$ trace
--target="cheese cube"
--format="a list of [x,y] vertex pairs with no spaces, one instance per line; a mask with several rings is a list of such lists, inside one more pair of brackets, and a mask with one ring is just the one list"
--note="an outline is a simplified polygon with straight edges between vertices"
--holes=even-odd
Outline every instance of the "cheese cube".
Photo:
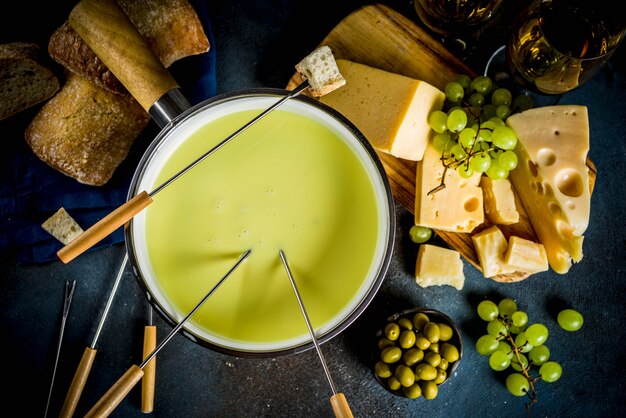
[[477,253],[484,277],[489,278],[499,274],[509,273],[515,270],[504,264],[504,256],[507,250],[507,241],[504,235],[498,227],[495,225],[471,236]]
[[415,224],[445,231],[456,232],[470,232],[484,221],[483,200],[483,190],[478,186],[482,173],[476,173],[470,178],[462,178],[457,171],[452,169],[446,170],[445,177],[445,183],[446,187],[434,193],[427,193],[440,185],[445,171],[440,159],[440,154],[429,141],[425,151],[423,160],[417,163],[416,172],[416,186],[414,216]]
[[419,248],[415,271],[416,281],[420,286],[425,287],[436,285],[449,285],[454,287],[459,290],[463,289],[464,281],[463,265],[459,252],[427,244],[422,244]]
[[375,149],[403,159],[415,161],[421,160],[431,132],[427,117],[433,110],[440,110],[443,106],[445,94],[428,83],[347,60],[337,59],[337,65],[347,84],[319,99],[345,116],[363,133]]
[[484,212],[487,219],[494,224],[509,225],[519,222],[519,215],[515,203],[515,198],[509,179],[492,179],[487,176],[482,176],[480,183],[483,192],[484,202]]
[[512,235],[509,239],[508,247],[504,256],[504,264],[513,270],[522,271],[531,274],[548,270],[548,261],[545,249],[543,245]]
[[532,109],[513,115],[507,119],[507,124],[517,133],[518,141],[515,151],[519,161],[518,166],[510,172],[510,179],[521,200],[539,240],[545,247],[550,266],[555,272],[563,274],[570,270],[572,262],[579,262],[583,256],[582,248],[583,234],[587,227],[590,213],[589,173],[586,164],[586,159],[589,148],[589,130],[587,108],[583,106],[565,105],[558,105]]

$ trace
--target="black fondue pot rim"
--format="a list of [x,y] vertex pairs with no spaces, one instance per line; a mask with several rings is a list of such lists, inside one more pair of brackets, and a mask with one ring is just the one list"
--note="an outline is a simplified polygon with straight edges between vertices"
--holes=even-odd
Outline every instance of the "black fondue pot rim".
[[[386,239],[385,253],[374,281],[363,299],[350,314],[326,333],[317,337],[319,344],[327,342],[342,332],[357,319],[369,305],[379,290],[388,269],[391,260],[395,235],[395,218],[394,203],[388,177],[380,160],[375,150],[356,126],[341,114],[330,107],[317,100],[304,95],[300,95],[289,99],[303,102],[318,108],[332,117],[350,131],[365,149],[381,178],[387,199],[385,207],[389,221],[389,229]],[[250,97],[282,97],[287,94],[289,90],[270,88],[251,89],[239,90],[218,95],[206,100],[191,107],[179,115],[160,131],[144,153],[135,171],[129,187],[128,199],[134,197],[143,170],[160,144],[179,123],[194,116],[195,113],[234,99]],[[265,358],[300,353],[308,350],[314,347],[313,340],[296,346],[284,349],[257,351],[249,351],[225,347],[206,340],[183,327],[180,331],[183,335],[198,344],[211,350],[236,357]],[[137,281],[149,302],[164,320],[173,327],[179,322],[165,309],[151,293],[140,271],[132,238],[133,221],[131,220],[124,229],[126,247],[130,263]]]

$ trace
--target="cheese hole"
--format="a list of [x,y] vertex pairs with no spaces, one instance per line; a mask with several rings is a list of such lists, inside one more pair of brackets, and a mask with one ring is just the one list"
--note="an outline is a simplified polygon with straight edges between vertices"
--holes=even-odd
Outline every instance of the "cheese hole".
[[557,129],[556,131],[555,129],[554,134],[556,136],[560,135],[560,133]]
[[547,183],[543,183],[544,192],[546,197],[554,197],[554,192],[551,186]]
[[471,197],[464,202],[464,209],[468,212],[472,212],[476,211],[479,207],[479,200],[475,197]]
[[560,217],[562,216],[562,212],[561,208],[557,203],[553,202],[550,202],[548,206],[550,213],[555,217]]
[[574,235],[573,232],[573,228],[563,220],[557,220],[556,224],[557,230],[561,236],[567,239],[572,239]]
[[572,200],[568,200],[566,203],[567,210],[568,209],[573,211],[574,209],[575,211],[576,206],[574,202]]
[[572,197],[578,197],[582,195],[584,188],[582,177],[579,173],[572,169],[564,169],[559,172],[556,179],[556,185],[560,192],[567,196]]
[[556,161],[556,155],[554,151],[550,149],[546,148],[542,148],[537,154],[537,160],[539,165],[542,166],[552,166]]
[[537,177],[538,173],[538,171],[537,167],[533,162],[529,160],[528,162],[528,166],[530,173],[533,177]]
[[540,196],[544,194],[544,189],[542,184],[540,183],[536,183],[536,191]]

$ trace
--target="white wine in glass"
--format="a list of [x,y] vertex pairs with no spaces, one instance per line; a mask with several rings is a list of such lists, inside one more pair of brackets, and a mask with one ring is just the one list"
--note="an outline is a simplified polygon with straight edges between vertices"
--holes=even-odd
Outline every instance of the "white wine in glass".
[[607,62],[621,41],[625,31],[623,23],[610,16],[616,14],[616,10],[611,11],[607,1],[575,0],[535,0],[516,19],[506,46],[506,59],[508,68],[514,80],[523,87],[535,93],[547,95],[563,94],[579,87],[596,74],[603,64]]

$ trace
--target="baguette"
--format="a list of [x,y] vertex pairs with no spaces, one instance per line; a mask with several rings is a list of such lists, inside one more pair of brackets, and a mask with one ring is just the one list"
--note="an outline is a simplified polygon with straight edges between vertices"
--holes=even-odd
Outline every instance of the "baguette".
[[309,89],[310,94],[315,97],[321,97],[344,85],[346,81],[340,72],[331,50],[328,46],[324,45],[315,50],[299,62],[295,67],[302,78],[308,80],[310,86]]
[[[198,16],[193,7],[187,0],[117,0],[120,6],[138,31],[145,39],[149,47],[164,65],[168,67],[181,58],[206,52],[211,48]],[[51,37],[48,46],[49,55],[57,62],[73,72],[112,92],[121,94],[126,93],[125,88],[72,28],[67,22],[57,29]]]
[[13,43],[0,45],[0,120],[4,119],[44,101],[53,96],[59,90],[59,82],[57,77],[42,61],[38,45],[24,42]]
[[101,186],[107,183],[120,163],[125,159],[133,142],[146,126],[150,119],[148,114],[142,108],[130,95],[114,94],[81,77],[68,72],[66,82],[58,94],[45,104],[25,131],[26,142],[39,158],[53,168],[81,183],[96,186]]

